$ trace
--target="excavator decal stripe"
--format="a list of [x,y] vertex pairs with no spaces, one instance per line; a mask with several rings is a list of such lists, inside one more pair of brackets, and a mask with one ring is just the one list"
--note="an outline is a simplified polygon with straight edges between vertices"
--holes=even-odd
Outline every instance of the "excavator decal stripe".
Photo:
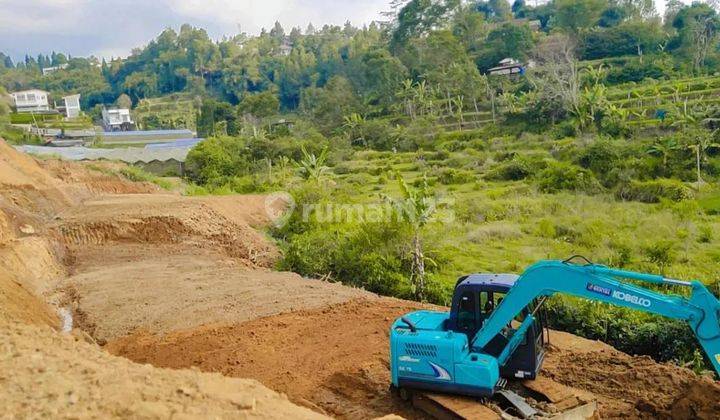
[[448,371],[440,366],[431,362],[428,362],[429,364],[432,368],[435,373],[436,378],[442,380],[452,380],[452,379]]

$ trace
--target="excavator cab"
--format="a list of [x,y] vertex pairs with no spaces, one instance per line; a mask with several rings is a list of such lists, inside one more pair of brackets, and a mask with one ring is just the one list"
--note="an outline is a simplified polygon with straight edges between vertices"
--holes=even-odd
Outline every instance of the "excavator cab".
[[[507,292],[512,288],[519,276],[512,274],[472,274],[458,279],[454,292],[450,315],[447,321],[447,329],[453,331],[466,334],[469,343],[502,300]],[[527,331],[523,341],[519,345],[507,363],[500,368],[500,375],[507,379],[535,379],[542,365],[545,354],[545,348],[548,342],[548,334],[546,326],[546,317],[544,311],[536,311],[537,301],[534,301],[520,312],[512,324],[521,323],[529,313],[535,313],[535,321]],[[515,331],[518,325],[509,325],[489,342],[483,352],[498,357]]]

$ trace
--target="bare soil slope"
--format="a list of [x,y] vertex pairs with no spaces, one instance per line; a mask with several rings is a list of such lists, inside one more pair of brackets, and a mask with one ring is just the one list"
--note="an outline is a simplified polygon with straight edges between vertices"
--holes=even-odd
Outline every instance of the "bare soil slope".
[[[74,214],[72,209],[102,193],[157,193],[156,186],[129,182],[76,164],[52,161],[38,161],[17,152],[0,140],[0,390],[0,405],[6,418],[171,418],[322,418],[317,413],[292,405],[287,399],[253,380],[231,379],[195,371],[174,371],[139,365],[109,355],[97,346],[78,339],[89,336],[76,332],[71,335],[58,332],[60,321],[55,310],[72,298],[59,287],[68,272],[99,267],[110,261],[132,261],[140,256],[166,256],[172,246],[177,250],[187,241],[199,241],[188,249],[204,251],[213,240],[229,247],[239,244],[248,250],[248,243],[242,235],[258,233],[239,228],[232,231],[239,236],[224,236],[218,231],[240,220],[238,215],[233,222],[222,216],[220,229],[209,222],[217,213],[191,212],[190,218],[179,222],[184,228],[175,233],[180,239],[163,242],[122,235],[137,225],[126,211],[113,220],[112,211],[103,215],[89,212],[90,223],[109,224],[111,234],[82,229],[82,216],[72,219],[79,235],[65,235],[59,213]],[[138,198],[134,215],[142,226],[144,214],[158,217],[158,206],[150,206],[146,213],[142,208],[142,198]],[[213,245],[217,258],[227,258],[228,248]],[[237,258],[234,262],[243,267],[255,264],[253,260]],[[112,295],[104,294],[109,302],[118,302]],[[87,236],[100,239],[83,241]],[[75,243],[67,238],[79,238]]]

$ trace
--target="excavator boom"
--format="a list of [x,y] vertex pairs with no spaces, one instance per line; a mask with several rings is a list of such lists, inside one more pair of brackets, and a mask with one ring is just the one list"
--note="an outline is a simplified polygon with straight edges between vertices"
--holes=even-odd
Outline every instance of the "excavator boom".
[[[470,344],[471,350],[479,352],[533,300],[543,296],[550,296],[556,294],[565,294],[625,307],[684,321],[688,323],[713,365],[716,372],[720,377],[720,301],[699,281],[683,281],[665,278],[661,276],[616,269],[594,264],[577,265],[567,261],[552,261],[539,261],[531,266],[521,275],[502,301],[484,323]],[[623,278],[653,284],[687,287],[692,290],[689,298],[661,293],[622,281]]]

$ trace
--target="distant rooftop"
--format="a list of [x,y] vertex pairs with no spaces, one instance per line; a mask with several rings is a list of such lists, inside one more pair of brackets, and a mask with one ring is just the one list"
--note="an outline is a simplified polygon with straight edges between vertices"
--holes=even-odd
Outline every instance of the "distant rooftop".
[[186,129],[176,129],[174,130],[148,130],[126,131],[105,132],[101,133],[102,136],[107,137],[120,137],[143,136],[149,136],[172,135],[182,135],[193,136],[193,131]]

